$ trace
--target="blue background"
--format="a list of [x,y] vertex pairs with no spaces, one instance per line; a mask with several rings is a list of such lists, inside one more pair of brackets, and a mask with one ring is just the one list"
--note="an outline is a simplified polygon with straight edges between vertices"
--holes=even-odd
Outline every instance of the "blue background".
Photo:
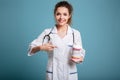
[[[27,51],[29,43],[37,37],[44,29],[49,27],[53,27],[55,23],[53,13],[54,6],[59,0],[0,0],[0,80],[45,80],[45,74],[47,59],[47,54],[40,52],[32,57],[28,57],[27,55]],[[74,9],[73,18],[73,22],[72,26],[77,29],[80,30],[82,38],[83,46],[86,50],[86,54],[85,61],[81,64],[77,64],[79,75],[79,80],[120,80],[120,47],[120,30],[120,0],[67,0],[73,5]]]

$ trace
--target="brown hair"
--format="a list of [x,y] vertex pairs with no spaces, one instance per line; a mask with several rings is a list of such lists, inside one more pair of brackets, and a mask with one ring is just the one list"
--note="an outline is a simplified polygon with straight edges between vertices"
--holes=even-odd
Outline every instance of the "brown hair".
[[72,17],[73,8],[71,4],[66,1],[62,1],[58,2],[55,6],[54,13],[54,15],[58,7],[66,7],[68,9],[69,13],[70,17],[71,16],[68,21],[67,23],[70,25],[71,25]]

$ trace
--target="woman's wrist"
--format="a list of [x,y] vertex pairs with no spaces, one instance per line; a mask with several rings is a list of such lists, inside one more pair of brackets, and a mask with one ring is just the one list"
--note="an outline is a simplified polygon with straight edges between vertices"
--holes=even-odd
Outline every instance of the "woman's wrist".
[[42,49],[42,46],[39,46],[39,51],[43,50]]
[[43,45],[42,44],[40,47],[39,45],[39,51],[45,50],[44,49]]

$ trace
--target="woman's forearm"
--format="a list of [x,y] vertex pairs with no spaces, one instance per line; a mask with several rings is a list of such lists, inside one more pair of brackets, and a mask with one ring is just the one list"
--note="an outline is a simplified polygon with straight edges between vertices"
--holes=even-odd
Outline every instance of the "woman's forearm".
[[55,48],[58,48],[50,43],[47,43],[39,46],[35,46],[37,47],[32,48],[31,53],[35,53],[41,50],[44,51],[51,51]]

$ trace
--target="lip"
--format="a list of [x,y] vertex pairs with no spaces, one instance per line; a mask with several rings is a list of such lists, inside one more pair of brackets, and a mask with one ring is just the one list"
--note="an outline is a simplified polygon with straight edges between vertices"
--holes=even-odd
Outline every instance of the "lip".
[[61,20],[61,19],[57,21],[60,23],[66,22],[64,21],[66,20]]

